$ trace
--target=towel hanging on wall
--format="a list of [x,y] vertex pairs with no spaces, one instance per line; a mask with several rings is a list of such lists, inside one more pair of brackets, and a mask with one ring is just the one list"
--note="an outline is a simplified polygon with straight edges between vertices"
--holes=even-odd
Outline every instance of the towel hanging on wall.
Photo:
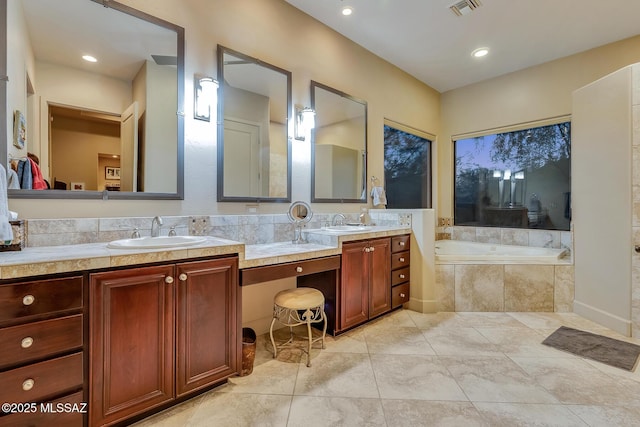
[[385,191],[383,187],[379,186],[374,186],[371,191],[371,196],[373,199],[373,205],[376,206],[386,206],[387,202]]
[[7,190],[6,170],[5,170],[4,166],[0,165],[0,242],[11,242],[13,239],[13,233],[11,225],[9,222],[10,218],[8,207]]

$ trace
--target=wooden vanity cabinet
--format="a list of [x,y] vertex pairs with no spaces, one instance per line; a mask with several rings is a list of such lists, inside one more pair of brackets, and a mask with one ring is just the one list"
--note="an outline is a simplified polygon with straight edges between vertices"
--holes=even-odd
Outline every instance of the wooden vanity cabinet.
[[[5,282],[0,284],[0,403],[31,404],[29,407],[14,408],[15,412],[7,414],[0,410],[0,426],[82,426],[85,418],[82,404],[85,400],[84,381],[84,281],[82,276],[75,275],[42,279]],[[56,403],[75,404],[76,412],[55,413]]]
[[398,308],[409,301],[410,293],[410,235],[404,235],[400,236],[396,236],[391,239],[391,274],[392,296],[392,309]]
[[124,269],[90,274],[90,415],[91,427],[121,422],[155,408],[167,406],[174,400],[216,383],[238,372],[239,365],[238,308],[239,299],[237,293],[238,257],[227,257],[218,259]]
[[344,330],[365,322],[372,318],[391,310],[390,255],[391,238],[383,238],[370,240],[343,243],[342,248],[341,280],[340,289],[340,317],[338,330]]

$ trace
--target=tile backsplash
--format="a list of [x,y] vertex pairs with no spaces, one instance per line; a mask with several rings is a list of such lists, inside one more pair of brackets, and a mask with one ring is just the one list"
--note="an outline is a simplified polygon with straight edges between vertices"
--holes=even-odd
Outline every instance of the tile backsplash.
[[[191,216],[162,216],[163,220],[161,235],[166,235],[170,228],[174,227],[178,235],[206,235],[238,241],[248,244],[257,244],[288,241],[294,239],[294,227],[285,214],[257,214],[253,215],[213,215]],[[136,228],[142,236],[150,236],[152,217],[121,217],[119,218],[82,218],[60,219],[41,219],[25,220],[27,237],[25,246],[30,247],[52,246],[104,242],[131,237]],[[370,210],[369,215],[372,223],[378,225],[411,227],[411,214],[387,213],[382,210]],[[334,213],[319,213],[314,215],[304,229],[320,228],[333,220]],[[359,213],[345,214],[347,222],[359,222]]]

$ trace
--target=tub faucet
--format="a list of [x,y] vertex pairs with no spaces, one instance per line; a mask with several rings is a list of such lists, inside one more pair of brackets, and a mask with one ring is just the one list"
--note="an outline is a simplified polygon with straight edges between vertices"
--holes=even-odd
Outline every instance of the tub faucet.
[[163,224],[162,218],[158,216],[155,216],[152,221],[151,230],[151,237],[158,237],[160,234],[160,229]]
[[345,215],[341,213],[338,213],[334,215],[332,219],[332,224],[333,226],[338,225],[344,225],[344,222],[346,219]]

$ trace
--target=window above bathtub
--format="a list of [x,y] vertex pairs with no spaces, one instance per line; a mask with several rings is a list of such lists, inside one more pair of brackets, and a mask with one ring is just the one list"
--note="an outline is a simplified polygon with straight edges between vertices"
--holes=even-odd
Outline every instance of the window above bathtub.
[[571,215],[570,197],[571,181],[571,125],[567,116],[548,121],[472,134],[453,136],[455,158],[454,225],[569,230]]

